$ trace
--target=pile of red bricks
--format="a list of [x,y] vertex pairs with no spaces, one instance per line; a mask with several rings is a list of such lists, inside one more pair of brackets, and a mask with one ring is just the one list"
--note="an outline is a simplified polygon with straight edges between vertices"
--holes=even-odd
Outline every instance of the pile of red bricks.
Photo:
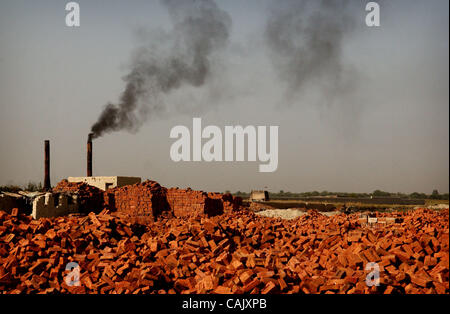
[[[248,211],[237,211],[213,217],[202,216],[162,219],[143,225],[131,223],[120,211],[112,214],[105,210],[97,215],[92,213],[84,217],[73,216],[35,220],[13,211],[12,216],[0,211],[0,291],[10,293],[60,292],[65,293],[449,293],[449,210],[439,212],[424,210],[398,214],[404,220],[400,224],[385,226],[375,229],[360,227],[358,214],[327,217],[313,211],[294,220],[286,220],[259,217]],[[66,264],[73,261],[80,265],[80,286],[68,287],[65,282]],[[365,283],[368,272],[365,267],[368,262],[377,262],[380,272],[380,285],[369,287]]]

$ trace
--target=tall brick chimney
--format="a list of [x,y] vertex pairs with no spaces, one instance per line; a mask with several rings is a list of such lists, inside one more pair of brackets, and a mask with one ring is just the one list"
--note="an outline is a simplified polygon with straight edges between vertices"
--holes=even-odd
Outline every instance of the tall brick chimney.
[[87,177],[92,177],[92,138],[93,134],[91,132],[88,136],[87,147]]
[[49,140],[45,140],[44,155],[45,153],[44,159],[45,165],[44,184],[44,189],[45,191],[49,191],[51,189],[50,178],[50,142]]

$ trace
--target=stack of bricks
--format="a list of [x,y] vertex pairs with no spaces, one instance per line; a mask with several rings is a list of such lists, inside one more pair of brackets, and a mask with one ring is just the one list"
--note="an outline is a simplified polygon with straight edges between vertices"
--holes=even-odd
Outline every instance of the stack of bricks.
[[[11,215],[0,211],[0,291],[7,293],[159,293],[233,293],[237,294],[258,293],[386,293],[449,293],[449,209],[440,212],[421,210],[400,214],[403,220],[396,231],[386,225],[376,229],[362,228],[357,214],[326,217],[314,211],[293,220],[260,217],[249,211],[239,211],[212,217],[194,215],[181,218],[162,219],[143,225],[132,223],[123,212],[109,213],[106,209],[99,214],[91,213],[85,217],[73,216],[34,220],[13,210]],[[69,287],[65,281],[67,273],[64,269],[69,261],[78,263],[80,270],[80,285]],[[380,272],[379,286],[366,286],[366,278],[371,270],[366,270],[366,264],[376,262]]]
[[166,198],[166,189],[160,186],[157,182],[148,180],[142,183],[108,190],[105,194],[108,195],[108,208],[127,214],[137,222],[143,223],[154,220],[165,212],[169,211],[169,207]]
[[[161,187],[156,181],[146,181],[142,183],[110,190],[105,193],[109,195],[110,200],[107,208],[121,212],[127,213],[131,216],[140,218],[139,221],[150,220],[154,220],[161,216],[168,217],[183,217],[203,215],[211,216],[220,215],[226,212],[231,212],[239,209],[242,203],[242,198],[234,197],[230,194],[210,193],[188,189],[170,188]],[[111,202],[111,195],[113,199]]]
[[176,188],[172,188],[167,190],[167,200],[173,213],[175,217],[184,217],[191,216],[199,214],[206,214],[210,216],[218,215],[223,213],[223,204],[219,201],[214,200],[208,197],[206,193],[201,191],[194,191],[190,189],[185,190]]

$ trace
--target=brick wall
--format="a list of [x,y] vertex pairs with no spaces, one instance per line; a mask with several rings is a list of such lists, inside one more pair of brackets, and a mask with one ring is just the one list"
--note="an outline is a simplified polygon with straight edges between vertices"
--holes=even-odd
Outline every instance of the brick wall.
[[239,209],[243,199],[234,197],[230,194],[210,193],[188,189],[170,188],[161,187],[156,181],[146,181],[142,183],[114,189],[105,192],[105,201],[110,209],[125,213],[136,218],[141,221],[148,219],[153,220],[161,216],[170,217],[185,217],[203,215],[214,216]]
[[202,214],[210,212],[209,214],[214,215],[214,213],[223,213],[223,206],[217,203],[216,209],[207,197],[206,193],[199,191],[194,191],[190,189],[185,190],[176,188],[171,188],[167,190],[167,200],[172,211],[175,217],[183,217],[192,216],[198,214]]
[[105,199],[107,202],[107,207],[113,210],[125,213],[134,218],[141,223],[149,220],[154,220],[165,212],[170,213],[170,208],[167,202],[166,195],[166,189],[160,186],[157,182],[148,180],[140,184],[136,184],[109,190],[105,193]]

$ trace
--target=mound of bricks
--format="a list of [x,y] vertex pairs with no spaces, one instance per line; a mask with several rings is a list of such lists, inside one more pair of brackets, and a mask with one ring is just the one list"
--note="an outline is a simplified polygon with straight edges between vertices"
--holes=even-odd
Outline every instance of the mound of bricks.
[[76,194],[78,197],[79,209],[81,213],[88,213],[92,211],[99,213],[104,207],[105,205],[105,197],[104,192],[96,187],[87,184],[82,182],[78,183],[71,183],[66,180],[62,180],[53,188],[52,192],[55,193]]
[[[234,293],[238,294],[257,293],[402,293],[449,293],[449,209],[440,212],[425,210],[390,214],[402,218],[401,224],[381,225],[377,229],[361,227],[358,214],[326,217],[313,210],[306,215],[293,220],[259,217],[248,211],[237,211],[213,217],[199,216],[164,218],[144,225],[131,222],[124,213],[105,210],[98,214],[91,213],[85,217],[73,216],[34,220],[13,210],[11,215],[0,211],[0,291],[6,293],[122,293],[130,294],[163,293]],[[65,269],[68,262],[77,262],[80,270],[80,285],[68,287],[65,278],[68,273]],[[380,271],[380,286],[366,286],[366,278],[369,272],[365,267],[370,262],[376,262]]]

